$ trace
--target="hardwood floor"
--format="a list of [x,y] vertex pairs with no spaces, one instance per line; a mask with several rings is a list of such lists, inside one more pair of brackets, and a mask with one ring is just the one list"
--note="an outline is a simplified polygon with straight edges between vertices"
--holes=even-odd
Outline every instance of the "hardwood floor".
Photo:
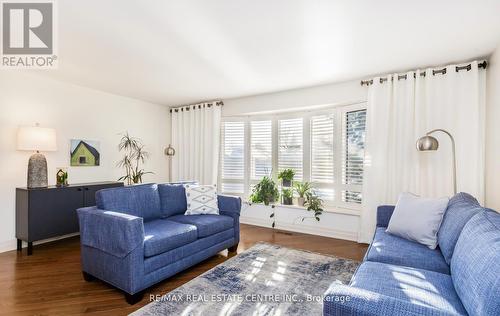
[[[142,301],[132,306],[127,304],[121,292],[99,281],[87,282],[83,280],[80,265],[80,258],[79,237],[73,237],[67,239],[36,246],[32,256],[27,256],[25,247],[22,254],[15,251],[0,253],[0,315],[78,315],[82,314],[105,315],[125,315],[149,303],[149,295],[164,294],[183,284],[228,259],[227,250],[187,270],[148,289]],[[359,260],[361,260],[368,246],[353,242],[311,235],[278,231],[267,228],[241,224],[241,239],[238,250],[239,253],[260,241],[264,241],[290,247]]]

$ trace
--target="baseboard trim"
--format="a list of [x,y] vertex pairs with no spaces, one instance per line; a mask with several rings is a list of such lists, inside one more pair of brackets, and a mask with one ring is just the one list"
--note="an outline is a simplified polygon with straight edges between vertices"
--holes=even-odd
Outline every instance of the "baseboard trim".
[[17,243],[16,239],[12,239],[12,240],[5,241],[0,243],[0,253],[6,252],[8,251],[15,250],[17,247]]
[[[346,240],[353,241],[357,241],[357,232],[346,231],[334,229],[327,229],[320,227],[314,227],[302,224],[284,224],[276,223],[275,229],[278,229],[287,231],[296,232],[327,237]],[[243,217],[244,216],[240,217],[240,223],[270,228],[270,221],[259,218],[251,217]]]
[[[17,239],[14,239],[6,241],[0,243],[0,253],[1,253],[18,249],[17,248]],[[47,239],[34,242],[33,245],[38,245],[63,239],[71,237],[77,236],[80,234],[78,233],[73,233],[71,234],[65,235]],[[27,243],[23,241],[23,248],[27,247]]]

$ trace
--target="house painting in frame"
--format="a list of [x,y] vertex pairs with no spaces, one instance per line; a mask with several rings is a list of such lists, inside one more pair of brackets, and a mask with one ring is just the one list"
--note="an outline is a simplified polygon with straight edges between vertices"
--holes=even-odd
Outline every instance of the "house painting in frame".
[[72,139],[70,146],[70,166],[99,166],[100,164],[99,142],[97,141],[82,140]]

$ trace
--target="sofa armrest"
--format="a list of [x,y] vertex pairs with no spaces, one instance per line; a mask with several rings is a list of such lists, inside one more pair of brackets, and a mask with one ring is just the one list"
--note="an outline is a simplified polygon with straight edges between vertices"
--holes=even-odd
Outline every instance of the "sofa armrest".
[[416,304],[392,297],[366,290],[338,283],[333,283],[324,295],[323,316],[329,316],[340,315],[347,316],[351,315],[362,316],[395,315],[410,315],[449,316],[453,314],[430,307]]
[[138,247],[143,247],[144,235],[143,218],[117,212],[101,210],[96,207],[88,207],[86,208],[81,208],[77,210],[80,228],[80,237],[82,245],[92,247],[117,257],[123,258]]
[[234,222],[234,234],[235,244],[238,244],[240,237],[240,225],[239,220],[241,209],[241,197],[222,195],[218,195],[218,205],[220,214],[232,217]]
[[218,195],[218,206],[220,211],[223,212],[229,212],[237,214],[239,217],[239,215],[241,211],[241,199],[240,197],[224,195]]
[[391,217],[395,208],[395,206],[385,205],[381,205],[383,206],[378,206],[377,211],[377,222],[376,226],[379,227],[387,227],[389,223]]

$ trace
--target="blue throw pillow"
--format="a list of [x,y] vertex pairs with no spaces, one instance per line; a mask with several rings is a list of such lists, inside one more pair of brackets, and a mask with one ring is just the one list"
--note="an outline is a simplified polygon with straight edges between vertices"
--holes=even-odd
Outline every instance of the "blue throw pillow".
[[483,211],[483,209],[475,198],[469,194],[461,192],[452,197],[450,200],[438,233],[438,243],[442,253],[448,265],[450,264],[454,249],[461,232],[466,223],[477,213]]
[[158,188],[156,184],[143,184],[141,185],[136,185],[114,188],[100,190],[96,192],[96,204],[99,209],[114,211],[144,218],[144,220],[151,220],[161,217],[160,210],[160,199],[158,193]]
[[187,202],[185,193],[185,189],[183,184],[159,184],[158,187],[161,204],[161,213],[163,217],[167,217],[180,214],[184,214],[187,208]]

